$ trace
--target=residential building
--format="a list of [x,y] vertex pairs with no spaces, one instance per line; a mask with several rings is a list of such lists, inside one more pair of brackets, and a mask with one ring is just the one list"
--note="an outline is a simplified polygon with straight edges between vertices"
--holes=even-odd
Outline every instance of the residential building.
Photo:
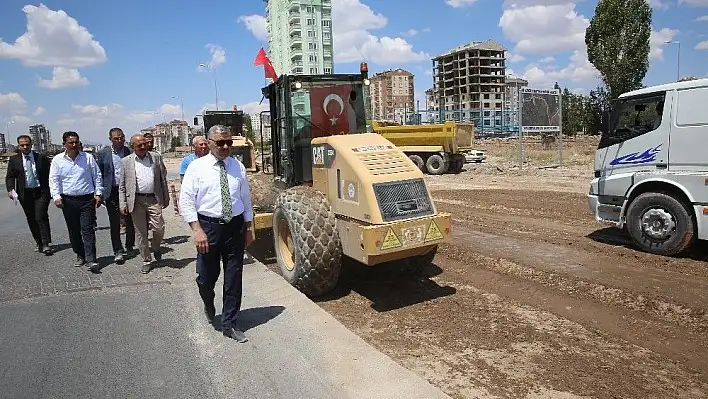
[[493,39],[482,42],[473,42],[454,48],[446,53],[433,58],[433,90],[437,96],[437,105],[442,120],[450,120],[473,121],[478,131],[490,130],[494,131],[502,129],[505,85],[505,56],[506,48]]
[[267,2],[266,11],[266,21],[269,46],[269,57],[277,74],[333,74],[332,17],[332,9],[331,0],[263,0]]
[[410,72],[399,68],[399,69],[385,71],[374,74],[370,79],[370,90],[372,113],[372,119],[403,123],[408,123],[411,116],[415,113],[414,98],[414,75]]
[[31,125],[29,128],[29,134],[32,140],[32,150],[39,152],[44,152],[48,151],[51,145],[51,134],[42,123],[36,125]]
[[519,108],[520,95],[519,94],[519,89],[528,86],[528,81],[512,75],[507,75],[505,78],[505,102],[504,106],[505,110],[504,115],[504,130],[513,131],[518,131],[520,119]]
[[8,151],[7,143],[6,141],[5,134],[1,133],[0,134],[0,154],[3,154]]
[[173,120],[169,122],[169,141],[171,144],[172,138],[178,138],[180,146],[187,145],[191,142],[190,131],[189,125],[186,121],[180,120]]

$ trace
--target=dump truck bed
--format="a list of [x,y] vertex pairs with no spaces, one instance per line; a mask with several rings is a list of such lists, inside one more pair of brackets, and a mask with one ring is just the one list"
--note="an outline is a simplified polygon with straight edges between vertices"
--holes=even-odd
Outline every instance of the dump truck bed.
[[440,148],[444,151],[450,153],[456,153],[471,149],[474,142],[474,125],[466,123],[447,122],[439,124],[407,125],[388,124],[384,122],[373,121],[373,129],[376,133],[380,134],[390,141],[398,147],[419,147]]

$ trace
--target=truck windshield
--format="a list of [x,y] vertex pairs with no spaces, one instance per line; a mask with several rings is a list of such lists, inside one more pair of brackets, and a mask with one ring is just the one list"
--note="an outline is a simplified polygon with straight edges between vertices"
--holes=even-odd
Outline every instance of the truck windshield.
[[603,134],[602,140],[606,142],[619,143],[655,130],[661,125],[663,113],[665,93],[656,93],[649,96],[630,98],[620,100],[613,105],[608,132]]
[[295,135],[306,140],[317,137],[364,132],[366,131],[366,110],[363,92],[363,86],[361,82],[342,82],[310,83],[302,82],[302,88],[291,93],[291,101]]

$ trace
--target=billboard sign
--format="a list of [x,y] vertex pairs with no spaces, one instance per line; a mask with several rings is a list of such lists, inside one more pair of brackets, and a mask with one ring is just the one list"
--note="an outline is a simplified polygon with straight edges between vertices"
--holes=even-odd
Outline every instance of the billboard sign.
[[524,87],[519,89],[520,124],[522,132],[560,132],[562,120],[561,95],[560,91],[556,89],[536,89]]

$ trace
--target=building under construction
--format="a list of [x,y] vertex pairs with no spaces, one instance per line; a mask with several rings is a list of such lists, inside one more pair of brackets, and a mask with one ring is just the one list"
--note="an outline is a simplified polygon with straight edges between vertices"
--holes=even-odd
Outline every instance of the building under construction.
[[482,42],[472,42],[453,49],[446,53],[433,58],[433,88],[428,98],[434,99],[435,104],[428,104],[428,109],[433,109],[438,114],[433,118],[440,121],[451,120],[474,122],[479,133],[504,132],[505,77],[506,73],[505,62],[506,48],[492,39]]

